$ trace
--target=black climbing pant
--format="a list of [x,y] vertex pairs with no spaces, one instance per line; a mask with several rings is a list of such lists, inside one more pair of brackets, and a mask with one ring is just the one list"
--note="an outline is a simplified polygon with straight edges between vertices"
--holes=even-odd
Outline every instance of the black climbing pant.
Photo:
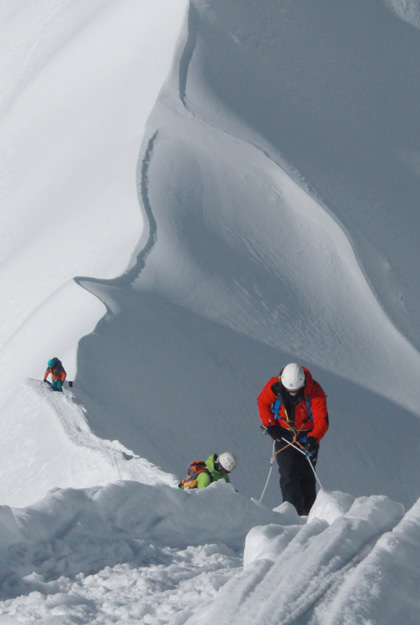
[[[280,486],[283,498],[283,501],[287,501],[294,505],[299,515],[307,515],[309,512],[316,498],[316,483],[314,473],[307,459],[304,454],[290,446],[288,446],[277,455],[280,477]],[[283,441],[276,441],[275,447],[276,452],[285,447],[286,443]],[[315,468],[317,460],[318,448],[311,459],[311,464]]]

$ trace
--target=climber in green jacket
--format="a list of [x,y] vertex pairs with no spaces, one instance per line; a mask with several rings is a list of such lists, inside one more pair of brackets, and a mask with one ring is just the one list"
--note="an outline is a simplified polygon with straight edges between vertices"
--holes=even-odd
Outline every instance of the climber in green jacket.
[[210,485],[213,481],[217,481],[223,479],[230,484],[229,474],[235,469],[237,464],[235,456],[230,452],[224,452],[219,455],[215,453],[210,456],[206,461],[192,461],[188,468],[186,477],[179,483],[179,488],[184,489],[188,489],[195,488],[200,489],[205,488]]

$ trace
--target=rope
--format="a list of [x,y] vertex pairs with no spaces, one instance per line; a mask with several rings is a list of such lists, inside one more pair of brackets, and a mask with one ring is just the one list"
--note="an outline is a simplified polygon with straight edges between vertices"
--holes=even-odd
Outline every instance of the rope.
[[272,457],[270,461],[270,467],[267,479],[261,495],[259,499],[259,502],[261,502],[267,488],[271,475],[272,470],[276,459],[278,454],[279,454],[292,444],[290,442],[283,439],[287,444],[275,453],[275,446],[276,440],[273,441],[273,453]]
[[275,453],[275,439],[273,442],[273,448],[272,457],[270,461],[270,466],[267,478],[262,492],[260,497],[258,501],[261,503],[264,495],[268,486],[272,471],[277,455],[284,451],[287,447],[291,446],[292,447],[304,455],[308,462],[314,474],[314,476],[321,490],[323,490],[322,484],[309,458],[306,454],[302,446],[296,439],[297,433],[295,433],[293,440],[289,441],[283,437],[280,439],[287,444]]
[[277,454],[274,454],[275,448],[275,441],[273,441],[273,453],[272,457],[270,461],[270,467],[266,482],[260,497],[258,501],[261,503],[266,490],[270,479],[273,467],[275,460]]
[[319,485],[323,491],[323,487],[314,467],[311,462],[309,457],[308,457],[300,444],[296,441],[297,445],[293,444],[293,442],[288,442],[287,439],[286,439],[282,437],[282,440],[287,443],[305,456],[308,461],[311,468],[314,474],[315,478]]

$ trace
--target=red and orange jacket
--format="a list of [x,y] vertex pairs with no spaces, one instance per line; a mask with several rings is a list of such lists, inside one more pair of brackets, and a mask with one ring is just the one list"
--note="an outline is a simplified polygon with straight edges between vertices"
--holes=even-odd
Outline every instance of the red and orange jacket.
[[258,406],[260,418],[264,426],[276,425],[302,435],[307,434],[314,438],[319,442],[322,438],[328,429],[328,416],[326,400],[326,396],[322,388],[317,382],[313,380],[311,373],[304,367],[302,367],[305,373],[305,383],[303,399],[295,405],[295,416],[294,426],[290,423],[286,408],[278,393],[275,392],[276,387],[279,383],[279,376],[271,378],[264,387],[258,397]]
[[44,381],[46,381],[49,374],[51,374],[53,381],[62,380],[60,381],[64,382],[66,378],[66,372],[61,369],[60,368],[60,367],[56,365],[57,366],[47,368],[44,375]]

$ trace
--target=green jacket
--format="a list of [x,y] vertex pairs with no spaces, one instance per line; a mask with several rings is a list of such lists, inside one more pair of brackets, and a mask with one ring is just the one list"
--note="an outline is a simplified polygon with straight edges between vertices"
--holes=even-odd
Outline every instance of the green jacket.
[[210,456],[205,462],[207,470],[209,471],[213,479],[204,471],[198,474],[197,479],[197,488],[200,489],[204,488],[210,485],[213,481],[217,481],[223,478],[226,482],[230,483],[229,475],[227,473],[223,473],[215,469],[215,461],[219,455],[215,453]]

